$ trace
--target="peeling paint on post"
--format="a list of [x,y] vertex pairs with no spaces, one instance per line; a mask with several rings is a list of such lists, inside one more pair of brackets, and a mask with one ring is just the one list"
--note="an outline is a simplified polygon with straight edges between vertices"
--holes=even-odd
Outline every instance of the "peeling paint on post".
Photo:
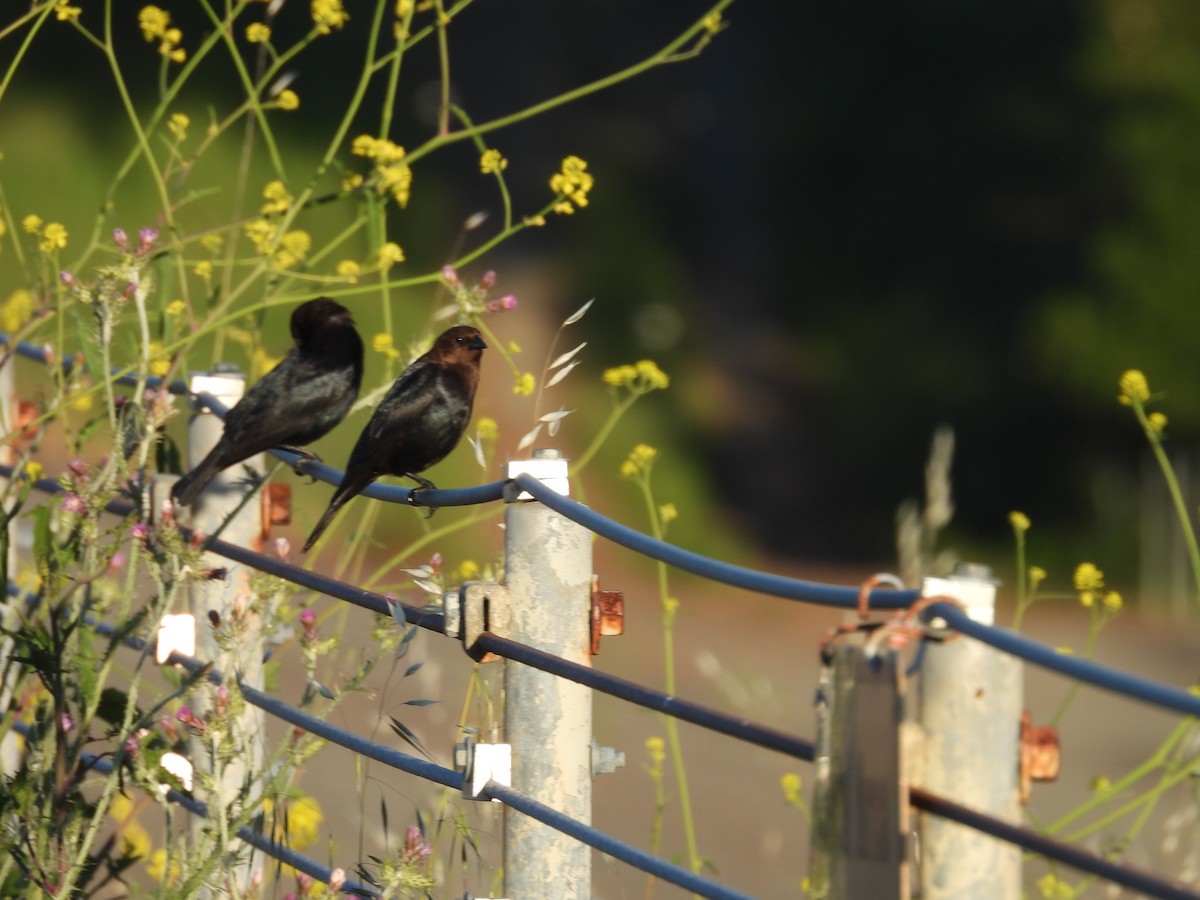
[[[592,536],[587,530],[535,501],[516,501],[506,509],[506,579],[511,605],[510,638],[590,667],[590,607],[592,564]],[[509,661],[506,665],[505,729],[512,751],[512,787],[584,823],[591,823],[592,691],[573,682]],[[521,900],[591,897],[591,850],[585,844],[512,810],[506,811],[504,866],[505,896]]]

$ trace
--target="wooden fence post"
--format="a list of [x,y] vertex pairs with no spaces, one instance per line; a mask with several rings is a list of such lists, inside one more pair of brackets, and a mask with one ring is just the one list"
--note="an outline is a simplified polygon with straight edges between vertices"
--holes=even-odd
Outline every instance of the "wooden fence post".
[[[592,557],[592,534],[586,529],[533,500],[515,499],[506,507],[505,576],[510,605],[509,638],[575,662],[590,666]],[[591,821],[592,696],[590,688],[518,663],[505,661],[505,736],[512,748],[512,787],[588,825]],[[505,815],[504,879],[506,897],[552,900],[591,897],[591,850],[584,843],[509,809]],[[533,460],[510,464],[510,477],[516,474],[515,466],[567,492],[566,461],[554,450],[537,450]]]

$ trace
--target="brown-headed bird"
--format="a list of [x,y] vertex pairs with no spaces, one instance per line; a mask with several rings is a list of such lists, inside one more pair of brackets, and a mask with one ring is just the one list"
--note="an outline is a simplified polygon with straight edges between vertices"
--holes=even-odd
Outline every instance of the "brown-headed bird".
[[478,328],[458,325],[442,333],[431,348],[401,373],[369,420],[352,451],[343,478],[328,507],[304,545],[306,553],[332,520],[337,511],[378,477],[386,474],[407,476],[424,488],[434,488],[433,483],[417,474],[445,458],[458,443],[468,423],[479,378],[482,352],[486,347]]
[[311,458],[312,454],[299,449],[330,432],[345,417],[358,395],[363,373],[363,344],[348,309],[331,299],[323,297],[304,302],[292,312],[290,328],[295,345],[282,361],[257,382],[227,414],[221,439],[203,461],[174,485],[171,494],[179,504],[190,505],[218,472],[271,448],[289,449]]

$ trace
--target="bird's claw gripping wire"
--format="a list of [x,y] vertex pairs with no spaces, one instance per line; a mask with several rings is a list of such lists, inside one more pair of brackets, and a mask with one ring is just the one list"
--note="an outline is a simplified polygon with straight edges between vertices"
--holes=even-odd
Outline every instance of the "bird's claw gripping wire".
[[302,477],[306,476],[310,479],[309,483],[314,484],[318,481],[317,477],[311,473],[307,472],[302,469],[303,465],[310,462],[322,463],[323,461],[319,454],[304,448],[288,445],[283,445],[278,448],[296,454],[298,458],[293,462],[291,468],[295,474]]
[[418,483],[418,488],[410,490],[408,497],[408,504],[417,507],[425,506],[427,510],[425,518],[430,520],[438,508],[434,506],[426,506],[418,500],[417,495],[421,490],[437,490],[436,486],[433,482],[426,478],[417,474],[411,473],[406,473],[406,477],[410,478]]

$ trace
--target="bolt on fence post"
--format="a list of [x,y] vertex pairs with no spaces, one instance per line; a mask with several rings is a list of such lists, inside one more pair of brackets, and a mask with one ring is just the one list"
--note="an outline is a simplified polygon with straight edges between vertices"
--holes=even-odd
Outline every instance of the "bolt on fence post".
[[809,896],[822,900],[906,900],[909,894],[907,783],[902,775],[903,672],[894,649],[846,634],[824,652],[817,698],[817,732],[812,817]]
[[[510,599],[510,638],[580,664],[590,666],[592,558],[591,532],[534,500],[511,499],[505,513],[505,577]],[[590,688],[508,660],[505,664],[505,735],[512,748],[512,787],[586,824],[591,824],[592,735],[592,697]],[[591,897],[591,852],[588,846],[524,815],[506,809],[504,865],[505,897],[558,899]],[[556,450],[535,450],[534,459],[510,463],[508,476],[527,471],[566,494],[566,462]]]
[[[261,614],[252,607],[249,581],[251,570],[243,566],[231,566],[222,557],[206,553],[201,564],[216,569],[228,568],[226,577],[190,583],[190,608],[196,620],[198,658],[213,661],[229,683],[237,676],[250,687],[263,689],[263,640]],[[244,548],[256,548],[262,536],[262,506],[257,500],[242,502],[252,489],[246,482],[242,463],[218,474],[195,501],[189,525],[206,536],[222,528],[220,539]],[[253,802],[261,790],[265,754],[263,713],[257,707],[242,703],[243,710],[231,725],[236,749],[231,758],[224,760],[219,783],[207,799],[210,811],[240,809],[244,802]],[[189,470],[200,463],[224,433],[222,419],[195,403],[188,427],[186,458]],[[235,369],[219,368],[213,372],[193,374],[189,387],[193,393],[208,393],[230,408],[245,394],[245,376]],[[213,772],[207,735],[196,740],[197,752],[193,761],[199,771]],[[262,868],[262,856],[256,853],[254,866],[229,874],[241,883],[240,892],[249,887],[255,869]],[[197,712],[203,716],[214,712],[209,692],[203,689],[197,693]],[[245,464],[262,473],[265,469],[263,454],[250,457]],[[193,833],[197,839],[207,823],[199,820]],[[215,612],[218,618],[216,628],[209,614]]]
[[[930,641],[919,671],[920,721],[924,751],[914,782],[976,810],[1015,823],[1019,823],[1019,744],[1024,672],[1018,659],[963,635],[941,643]],[[975,900],[1004,900],[1021,895],[1021,849],[934,815],[919,814],[921,890],[923,900],[971,897]],[[923,597],[948,597],[962,604],[970,618],[990,625],[994,621],[996,585],[987,566],[960,565],[950,577],[925,579],[921,588]]]
[[[7,436],[15,435],[17,428],[18,406],[14,376],[16,355],[10,352],[0,363],[0,433]],[[6,636],[0,639],[0,672],[4,672],[4,680],[0,687],[0,714],[7,713],[15,686],[16,672],[10,668],[14,640]],[[0,741],[0,772],[7,776],[13,775],[19,767],[21,755],[21,743],[16,732],[10,729]],[[17,529],[15,517],[7,523],[6,534],[5,572],[7,581],[15,581],[17,561],[16,550]],[[6,631],[16,627],[19,620],[17,606],[20,598],[8,597],[7,592],[0,602],[0,619]],[[0,447],[0,463],[14,468],[17,460],[14,444],[8,443]],[[9,482],[4,478],[0,483],[0,494],[8,489]]]

